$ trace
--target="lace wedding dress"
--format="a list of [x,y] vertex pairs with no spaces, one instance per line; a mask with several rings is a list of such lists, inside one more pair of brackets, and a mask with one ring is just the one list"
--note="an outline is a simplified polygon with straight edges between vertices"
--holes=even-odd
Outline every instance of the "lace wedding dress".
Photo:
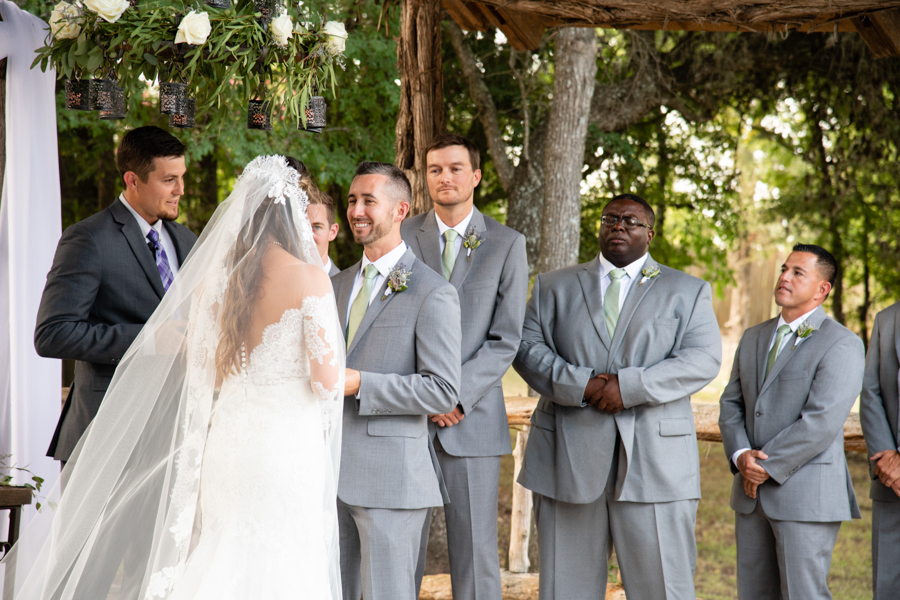
[[268,600],[331,599],[325,538],[336,519],[335,510],[322,509],[326,478],[325,440],[319,403],[338,406],[321,381],[310,378],[310,363],[328,368],[327,355],[334,356],[318,333],[326,330],[325,341],[340,339],[325,329],[333,322],[334,298],[307,297],[301,309],[285,310],[280,321],[266,326],[260,344],[250,351],[241,373],[224,381],[214,408],[201,470],[200,499],[202,534],[169,598],[177,600],[220,600],[224,598],[264,598]]

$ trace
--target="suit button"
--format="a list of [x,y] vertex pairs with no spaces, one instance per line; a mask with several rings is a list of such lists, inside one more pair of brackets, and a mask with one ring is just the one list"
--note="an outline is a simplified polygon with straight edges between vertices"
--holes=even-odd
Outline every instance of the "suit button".
[[760,412],[756,412],[755,415],[756,416],[758,417],[762,415],[762,413]]

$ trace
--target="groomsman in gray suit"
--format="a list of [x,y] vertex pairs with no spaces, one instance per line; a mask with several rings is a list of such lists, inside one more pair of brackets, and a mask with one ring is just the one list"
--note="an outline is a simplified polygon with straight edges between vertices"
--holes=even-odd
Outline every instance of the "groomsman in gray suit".
[[719,424],[729,465],[735,474],[730,503],[736,514],[738,598],[749,600],[761,599],[808,600],[832,598],[826,580],[841,521],[861,517],[844,455],[843,426],[863,382],[864,346],[857,336],[827,316],[821,306],[831,291],[837,270],[835,258],[820,246],[797,244],[784,263],[773,294],[782,314],[744,332],[736,353],[731,378],[720,400]]
[[348,217],[355,240],[364,246],[363,260],[332,278],[340,316],[347,329],[347,357],[341,466],[338,493],[343,598],[351,600],[415,600],[415,573],[422,528],[430,508],[443,504],[441,475],[428,438],[427,415],[451,413],[459,402],[460,368],[460,314],[458,297],[454,287],[419,260],[400,238],[400,226],[409,209],[411,189],[405,174],[391,164],[361,162],[348,193]]
[[[481,213],[474,205],[474,190],[481,178],[479,150],[467,138],[449,133],[433,140],[427,149],[427,181],[435,209],[405,220],[400,233],[418,258],[450,282],[458,293],[462,320],[462,386],[458,405],[447,414],[430,415],[430,431],[450,499],[445,509],[452,590],[454,600],[501,599],[500,567],[497,549],[497,514],[500,456],[512,451],[501,380],[511,364],[519,346],[527,296],[528,270],[524,236]],[[417,571],[417,587],[424,572],[430,519],[425,519]]]
[[900,302],[877,314],[868,349],[860,405],[860,419],[870,458],[871,483],[870,494],[873,505],[872,543],[874,600],[894,600],[900,592],[900,450],[898,428],[900,417],[900,402],[898,398],[898,379],[900,372]]
[[535,508],[541,564],[540,600],[594,600],[605,597],[609,543],[614,543],[628,600],[695,599],[693,577],[696,562],[695,523],[700,490],[698,452],[690,397],[717,376],[721,360],[721,341],[708,283],[657,263],[647,252],[653,235],[654,212],[646,201],[631,193],[616,197],[603,208],[599,238],[601,255],[587,263],[537,276],[528,305],[521,344],[514,367],[541,396],[531,421],[533,425],[519,482],[535,492]]

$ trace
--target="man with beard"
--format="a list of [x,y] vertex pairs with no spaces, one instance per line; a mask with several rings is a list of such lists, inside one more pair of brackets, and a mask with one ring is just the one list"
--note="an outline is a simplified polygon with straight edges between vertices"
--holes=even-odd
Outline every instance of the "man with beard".
[[[528,270],[524,236],[481,213],[474,205],[474,191],[481,178],[479,150],[466,137],[448,133],[433,140],[427,148],[427,181],[435,209],[405,220],[400,232],[417,257],[454,285],[460,299],[462,322],[462,383],[459,404],[449,413],[431,416],[430,432],[451,501],[445,507],[452,590],[455,600],[498,599],[502,596],[497,545],[497,505],[501,455],[512,452],[501,381],[518,349],[527,294]],[[418,585],[424,572],[430,518],[425,520],[417,574]]]
[[338,497],[343,595],[346,600],[414,600],[415,596],[415,570],[423,524],[430,508],[443,504],[442,481],[428,438],[427,415],[451,413],[459,402],[460,368],[460,307],[455,288],[416,257],[400,237],[400,225],[409,210],[412,189],[405,175],[395,166],[383,163],[361,162],[349,189],[347,215],[355,241],[364,247],[363,260],[332,278],[340,317],[346,328],[347,352],[341,464]]
[[614,544],[628,600],[695,599],[693,577],[696,562],[695,521],[700,492],[698,453],[690,397],[718,375],[721,357],[721,341],[708,283],[657,263],[647,252],[653,236],[654,212],[646,201],[632,193],[615,197],[603,209],[599,238],[601,255],[587,263],[537,276],[527,308],[522,340],[514,367],[541,396],[531,421],[533,425],[518,483],[533,491],[541,563],[540,600],[602,599],[606,593],[608,549]]
[[65,462],[96,413],[117,365],[159,303],[197,239],[192,231],[174,222],[179,213],[179,201],[184,192],[185,146],[172,135],[157,127],[148,126],[135,129],[125,135],[117,151],[117,166],[124,183],[124,191],[108,208],[67,228],[60,239],[52,268],[48,275],[37,317],[35,344],[38,354],[45,357],[75,360],[75,377],[47,455]]

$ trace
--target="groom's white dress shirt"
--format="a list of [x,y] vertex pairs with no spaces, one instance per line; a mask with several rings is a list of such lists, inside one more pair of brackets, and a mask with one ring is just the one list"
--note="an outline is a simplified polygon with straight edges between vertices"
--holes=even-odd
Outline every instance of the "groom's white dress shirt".
[[407,251],[407,245],[402,241],[397,247],[375,261],[370,261],[364,253],[362,258],[360,270],[356,275],[350,295],[347,313],[347,322],[349,322],[350,307],[352,307],[355,299],[364,284],[364,270],[369,264],[373,264],[377,269],[379,274],[376,276],[369,300],[369,306],[377,295],[385,279]]
[[163,219],[158,219],[152,226],[133,208],[125,198],[124,195],[120,195],[119,199],[129,210],[136,220],[141,230],[142,235],[146,238],[151,229],[155,230],[159,236],[160,242],[166,254],[173,277],[178,274],[179,268],[177,254],[174,244],[165,227],[163,227]]

